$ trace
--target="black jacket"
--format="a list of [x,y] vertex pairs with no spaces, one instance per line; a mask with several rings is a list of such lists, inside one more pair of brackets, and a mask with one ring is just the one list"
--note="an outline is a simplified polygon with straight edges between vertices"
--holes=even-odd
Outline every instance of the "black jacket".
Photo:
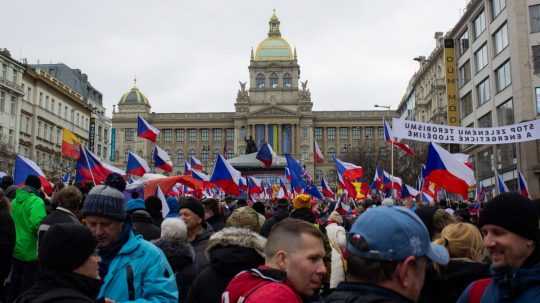
[[268,237],[269,234],[273,226],[289,216],[289,214],[288,210],[284,209],[275,212],[272,217],[266,220],[261,228],[260,234],[264,237]]
[[94,302],[99,292],[100,284],[99,280],[90,278],[85,276],[74,273],[69,273],[55,272],[43,270],[40,274],[38,280],[32,287],[20,295],[14,302],[17,303],[37,303],[54,302],[67,303],[71,302],[80,303],[85,303]]
[[191,285],[197,274],[195,263],[195,252],[192,246],[188,243],[184,243],[177,241],[172,241],[163,239],[159,239],[153,243],[160,248],[165,254],[169,263],[171,266],[175,274],[177,286],[179,291],[179,302],[186,302]]
[[400,303],[412,303],[413,301],[389,289],[370,284],[341,282],[343,283],[338,284],[337,288],[330,293],[324,300],[325,303],[346,303]]
[[131,218],[134,234],[141,234],[145,240],[149,241],[154,240],[160,238],[161,234],[161,229],[152,222],[154,222],[152,218],[148,212],[144,210],[136,210],[131,214]]
[[225,217],[220,215],[215,215],[211,217],[207,219],[206,218],[206,223],[210,224],[215,232],[219,231],[225,227]]
[[202,232],[197,235],[193,241],[191,241],[191,244],[195,250],[197,271],[200,272],[200,270],[208,265],[208,259],[205,253],[208,241],[213,232],[212,226],[206,223],[203,223],[203,228]]
[[424,286],[422,290],[419,302],[438,302],[443,303],[450,302],[455,303],[461,294],[471,282],[480,279],[485,278],[490,276],[489,265],[481,263],[471,262],[465,260],[455,259],[451,259],[447,266],[440,267],[438,271],[432,266],[428,267],[426,274]]
[[4,208],[5,209],[0,209],[0,271],[0,289],[4,286],[4,281],[7,277],[10,271],[11,265],[11,261],[15,244],[16,234],[15,230],[15,226],[12,218],[8,209]]
[[47,230],[52,226],[61,223],[68,223],[81,224],[77,217],[70,211],[66,209],[61,207],[57,207],[57,208],[44,218],[39,227],[38,232],[38,241],[42,238]]

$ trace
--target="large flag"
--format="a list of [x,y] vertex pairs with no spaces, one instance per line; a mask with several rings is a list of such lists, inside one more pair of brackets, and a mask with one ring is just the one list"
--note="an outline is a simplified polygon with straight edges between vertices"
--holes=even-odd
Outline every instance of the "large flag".
[[417,197],[420,192],[412,187],[406,184],[402,187],[401,196],[402,198]]
[[191,168],[194,170],[204,171],[203,170],[203,166],[201,161],[194,156],[191,156],[190,159]]
[[425,180],[433,182],[439,185],[448,192],[458,194],[465,198],[468,196],[468,188],[476,184],[474,173],[472,169],[456,159],[456,157],[451,154],[436,143],[430,143],[428,153],[428,157],[425,170],[424,172]]
[[150,142],[156,143],[157,136],[158,136],[160,132],[159,129],[158,129],[154,127],[143,118],[139,115],[137,118],[137,136],[152,141]]
[[150,173],[150,168],[145,160],[134,153],[130,151],[129,153],[128,151],[128,158],[126,172],[128,174],[138,176],[142,176],[146,173]]
[[272,147],[267,143],[266,143],[261,146],[256,155],[256,159],[257,159],[263,163],[265,167],[269,168],[272,164],[274,156],[274,153]]
[[292,188],[297,192],[298,192],[305,188],[307,184],[305,180],[304,181],[305,172],[298,161],[288,154],[285,154],[287,163],[286,169],[286,173],[288,176]]
[[316,140],[314,140],[314,162],[317,163],[323,163],[325,159],[323,154]]
[[62,133],[62,142],[61,153],[63,157],[71,158],[74,159],[78,159],[80,155],[80,141],[78,137],[72,132],[69,130],[65,128],[63,128]]
[[386,121],[384,121],[384,137],[386,142],[392,144],[396,146],[409,155],[414,155],[414,152],[408,144],[403,143],[393,135],[392,129]]
[[97,185],[103,183],[107,177],[112,171],[110,166],[106,165],[95,155],[85,147],[81,147],[81,154],[77,162],[76,167],[76,182],[86,182],[91,181]]
[[334,198],[335,196],[334,192],[333,191],[326,180],[324,176],[322,176],[321,179],[321,183],[322,193],[325,197],[330,198]]
[[509,190],[503,179],[501,175],[497,175],[497,186],[499,194],[509,192]]
[[311,195],[311,196],[320,200],[323,200],[324,198],[320,191],[318,190],[317,186],[310,182],[306,187],[304,191],[305,194]]
[[33,161],[21,155],[17,155],[15,160],[15,164],[13,174],[14,180],[14,184],[18,186],[23,185],[26,179],[29,175],[33,175],[39,178],[43,189],[48,195],[52,195],[52,188],[51,184],[47,179],[41,168]]
[[167,152],[159,147],[159,146],[155,145],[154,147],[153,154],[153,158],[155,167],[159,168],[166,172],[171,172],[173,168],[173,165]]
[[225,160],[221,154],[218,154],[210,181],[211,182],[223,189],[225,193],[237,196],[240,194],[240,188],[239,184],[241,176],[241,173],[237,170],[226,160]]
[[456,159],[472,169],[474,169],[473,164],[470,160],[470,156],[468,154],[460,153],[455,153],[453,154],[452,155],[457,158]]
[[362,177],[363,175],[363,168],[354,164],[342,161],[336,158],[334,158],[338,174],[342,176],[344,180],[349,181],[353,181],[358,179]]
[[523,174],[522,174],[520,170],[518,173],[518,185],[519,193],[523,196],[527,198],[530,198],[529,190],[528,189],[528,185],[526,180]]

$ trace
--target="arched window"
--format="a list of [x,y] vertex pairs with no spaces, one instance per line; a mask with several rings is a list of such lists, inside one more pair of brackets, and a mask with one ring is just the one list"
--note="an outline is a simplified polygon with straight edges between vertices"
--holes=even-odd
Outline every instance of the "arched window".
[[286,88],[291,88],[292,86],[292,79],[289,73],[285,73],[283,76],[283,86]]
[[278,86],[278,77],[276,73],[275,72],[271,74],[270,79],[270,87],[273,88],[277,88]]
[[264,88],[265,86],[265,76],[261,73],[256,76],[256,88]]

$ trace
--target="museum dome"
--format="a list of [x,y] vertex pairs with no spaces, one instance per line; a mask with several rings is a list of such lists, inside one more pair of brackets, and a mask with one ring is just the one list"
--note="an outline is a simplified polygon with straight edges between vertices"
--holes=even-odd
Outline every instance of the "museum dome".
[[123,94],[119,102],[119,105],[150,105],[148,100],[146,96],[134,85],[129,91]]
[[254,58],[255,61],[283,61],[294,60],[295,56],[292,50],[290,45],[281,35],[279,28],[280,22],[276,15],[275,10],[269,22],[269,28],[268,37],[265,39],[257,46]]

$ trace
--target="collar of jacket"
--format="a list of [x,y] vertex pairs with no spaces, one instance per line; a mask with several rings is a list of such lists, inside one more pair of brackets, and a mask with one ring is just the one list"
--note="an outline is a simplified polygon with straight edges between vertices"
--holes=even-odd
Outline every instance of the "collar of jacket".
[[534,286],[539,287],[540,285],[540,264],[532,267],[515,269],[509,268],[492,269],[493,275],[493,281],[502,292],[502,297],[513,298],[529,288]]
[[355,292],[366,295],[370,295],[389,299],[386,301],[383,302],[395,302],[412,303],[413,301],[394,291],[390,289],[371,284],[363,283],[340,282],[337,286],[335,291]]

